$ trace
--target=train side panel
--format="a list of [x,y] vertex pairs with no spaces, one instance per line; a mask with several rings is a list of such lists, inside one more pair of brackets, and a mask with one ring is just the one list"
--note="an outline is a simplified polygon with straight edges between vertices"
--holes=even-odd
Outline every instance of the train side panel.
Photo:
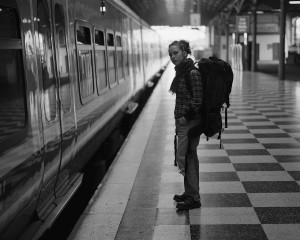
[[162,67],[159,38],[154,31],[123,4],[116,0],[106,0],[107,13],[102,15],[99,10],[100,2],[92,0],[2,0],[0,4],[0,54],[2,60],[0,64],[0,129],[0,231],[1,239],[17,239],[32,222],[31,227],[22,235],[24,239],[32,239],[32,234],[43,222],[47,223],[50,218],[55,218],[71,195],[79,187],[85,167],[93,154],[118,125],[123,116],[129,112],[129,106],[132,101],[138,101],[146,87],[145,83],[152,78]]

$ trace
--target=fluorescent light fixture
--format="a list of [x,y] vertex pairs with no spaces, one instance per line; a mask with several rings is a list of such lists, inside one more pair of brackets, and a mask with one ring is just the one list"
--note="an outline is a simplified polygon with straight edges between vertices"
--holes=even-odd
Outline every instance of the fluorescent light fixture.
[[300,4],[300,1],[289,1],[289,4]]
[[[256,14],[264,14],[264,11],[262,11],[258,10],[257,12],[256,10]],[[253,14],[253,12],[251,11],[246,12],[249,14]]]

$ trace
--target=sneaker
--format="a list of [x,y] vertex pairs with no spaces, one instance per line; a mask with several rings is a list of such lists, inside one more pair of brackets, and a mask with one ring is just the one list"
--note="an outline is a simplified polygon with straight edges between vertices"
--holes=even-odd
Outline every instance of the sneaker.
[[192,199],[188,198],[183,202],[181,202],[177,203],[176,207],[181,210],[187,210],[196,208],[200,208],[201,207],[201,203],[200,200],[196,201]]
[[182,195],[176,195],[178,194],[174,195],[173,200],[175,200],[177,202],[181,202],[185,201],[185,200],[187,196],[186,194],[185,196],[184,192]]

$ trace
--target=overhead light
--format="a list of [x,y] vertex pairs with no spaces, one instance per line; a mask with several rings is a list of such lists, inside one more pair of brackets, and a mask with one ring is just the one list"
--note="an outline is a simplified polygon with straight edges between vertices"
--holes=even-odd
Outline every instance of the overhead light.
[[100,11],[102,14],[103,16],[106,12],[106,10],[105,1],[103,0],[101,0]]
[[300,1],[289,1],[289,4],[300,4]]
[[[256,14],[264,14],[264,11],[262,11],[258,10],[257,12],[256,10]],[[249,14],[253,14],[253,12],[251,11],[246,12]]]

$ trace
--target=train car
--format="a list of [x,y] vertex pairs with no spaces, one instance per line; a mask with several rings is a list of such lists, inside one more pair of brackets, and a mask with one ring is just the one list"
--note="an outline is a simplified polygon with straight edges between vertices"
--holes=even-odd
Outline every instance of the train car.
[[84,168],[92,156],[119,123],[123,115],[134,111],[136,104],[151,80],[167,63],[167,51],[163,49],[159,35],[119,0],[0,0],[0,7],[0,167],[0,239],[36,239],[52,224],[82,183]]

